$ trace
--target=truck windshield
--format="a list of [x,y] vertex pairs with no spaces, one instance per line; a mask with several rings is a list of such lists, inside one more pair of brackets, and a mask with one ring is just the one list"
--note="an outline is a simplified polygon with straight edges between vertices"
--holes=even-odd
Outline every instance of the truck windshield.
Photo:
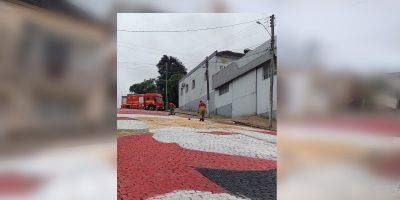
[[160,97],[154,97],[154,98],[156,101],[161,103],[162,102],[162,98]]

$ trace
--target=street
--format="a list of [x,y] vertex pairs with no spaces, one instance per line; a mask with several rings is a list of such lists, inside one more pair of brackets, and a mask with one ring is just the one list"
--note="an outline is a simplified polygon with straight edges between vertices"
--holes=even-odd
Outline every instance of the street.
[[118,136],[118,199],[276,199],[276,133],[258,129],[235,125],[218,123],[208,120],[201,122],[196,118],[189,118],[185,116],[168,116],[167,112],[136,110],[118,110],[117,118]]

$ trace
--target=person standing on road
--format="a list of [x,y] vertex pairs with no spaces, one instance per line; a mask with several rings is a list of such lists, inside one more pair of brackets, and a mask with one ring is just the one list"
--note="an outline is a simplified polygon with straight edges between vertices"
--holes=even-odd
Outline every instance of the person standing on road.
[[169,102],[168,106],[169,106],[170,111],[170,115],[175,115],[175,107],[176,107],[174,103],[173,102]]
[[206,112],[206,105],[201,99],[200,102],[198,106],[198,112],[200,115],[200,121],[204,121],[204,117]]

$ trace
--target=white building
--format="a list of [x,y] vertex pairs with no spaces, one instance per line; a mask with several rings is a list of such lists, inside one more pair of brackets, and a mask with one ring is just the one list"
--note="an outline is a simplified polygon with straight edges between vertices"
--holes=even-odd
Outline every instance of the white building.
[[[220,66],[210,64],[210,100],[209,104],[210,112],[216,114],[231,117],[254,115],[268,116],[269,110],[269,104],[270,64],[271,56],[269,52],[269,42],[265,42],[254,50],[249,51],[243,56],[238,59],[231,59],[226,62],[228,64]],[[179,106],[184,110],[196,110],[200,99],[206,100],[206,80],[204,77],[205,68],[198,67],[203,65],[202,62],[199,66],[192,70],[189,74],[180,81],[180,93]],[[277,97],[276,88],[277,84],[276,69],[274,75],[274,95],[273,116],[276,117],[276,110],[277,106],[276,101]],[[213,57],[214,61],[220,59],[219,57]],[[197,84],[201,86],[196,90]],[[203,79],[198,78],[202,75]]]
[[[197,107],[200,100],[202,100],[206,102],[207,98],[206,66],[206,62],[204,60],[179,81],[179,107],[184,110],[197,111]],[[215,92],[212,88],[212,76],[219,71],[227,66],[234,61],[242,57],[245,54],[228,51],[224,51],[220,52],[216,51],[208,56],[209,79],[210,100],[209,107],[210,111],[214,111],[214,98]]]

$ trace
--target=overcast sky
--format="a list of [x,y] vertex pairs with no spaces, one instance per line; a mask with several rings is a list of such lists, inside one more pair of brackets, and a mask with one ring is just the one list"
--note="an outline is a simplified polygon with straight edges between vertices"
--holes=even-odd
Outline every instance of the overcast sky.
[[[227,50],[242,52],[246,48],[252,48],[256,47],[267,40],[269,36],[265,29],[255,22],[244,24],[226,28],[194,32],[172,33],[141,33],[135,33],[118,31],[117,36],[118,64],[118,97],[129,92],[129,85],[143,81],[144,79],[155,78],[159,75],[155,66],[164,54],[177,57],[187,67],[188,72],[200,63],[208,55],[216,50],[220,51]],[[267,24],[268,14],[140,14],[120,13],[118,16],[117,29],[130,30],[182,30],[212,27],[228,25],[246,22],[258,19]]]
[[[186,0],[184,4],[179,0],[121,0],[118,2],[129,2],[135,6],[130,7],[126,6],[125,13],[128,9],[132,12],[148,11],[161,12],[231,12],[272,13],[276,14],[276,25],[278,52],[278,65],[291,67],[306,66],[311,62],[318,64],[325,68],[336,70],[350,69],[362,72],[383,71],[387,72],[400,71],[400,14],[400,1],[396,0],[291,0],[255,0],[251,1],[235,0]],[[248,25],[211,32],[190,33],[186,35],[180,34],[118,33],[118,41],[129,42],[162,50],[162,52],[136,47],[127,47],[131,44],[118,44],[118,62],[137,62],[150,63],[157,62],[163,52],[179,57],[189,69],[214,50],[231,50],[240,51],[248,45],[250,46],[263,41],[263,29],[254,25]],[[180,29],[204,27],[234,23],[262,17],[260,14],[248,15],[228,15],[224,17],[203,15],[179,17],[179,14],[171,17],[154,17],[157,15],[125,14],[118,17],[118,28],[135,29],[168,29],[173,28]],[[127,85],[156,74],[153,68],[147,68],[143,65],[133,69],[121,69],[134,67],[128,64],[118,64],[118,97],[127,91]],[[92,11],[106,10],[110,7],[100,5],[111,5],[118,1],[108,0],[89,0],[85,1],[71,0]]]

